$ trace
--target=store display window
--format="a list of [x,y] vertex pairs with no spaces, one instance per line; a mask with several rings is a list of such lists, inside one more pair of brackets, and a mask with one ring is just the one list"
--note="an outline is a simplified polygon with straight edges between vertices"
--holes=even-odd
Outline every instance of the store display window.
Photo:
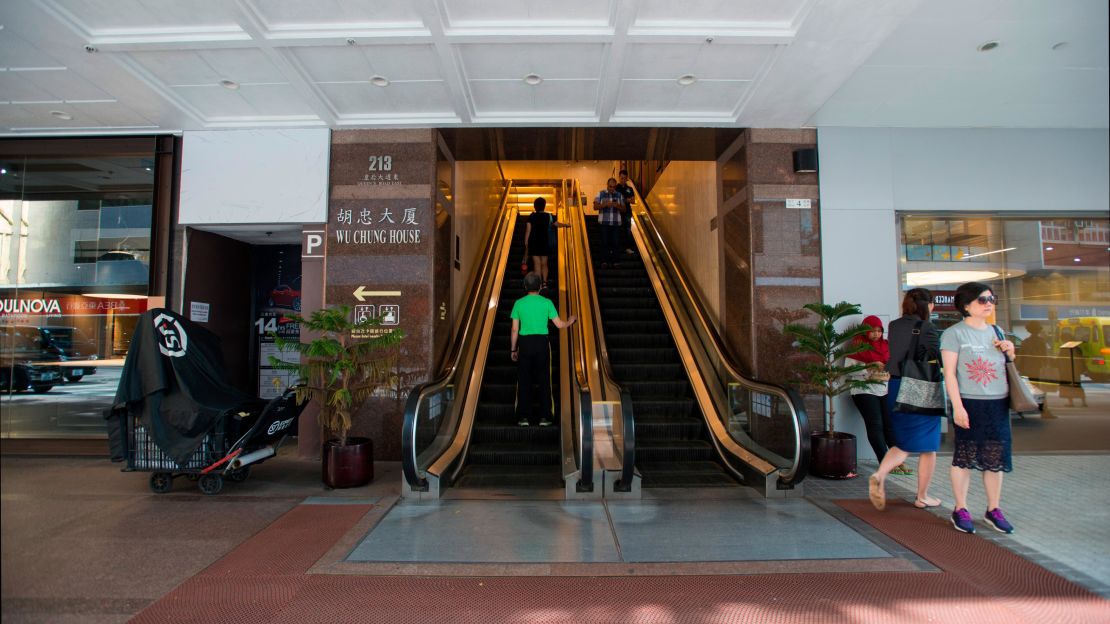
[[[1069,450],[1093,450],[1092,439],[1110,439],[1110,362],[1110,221],[1104,213],[1097,215],[1071,215],[1049,214],[1000,216],[971,215],[899,214],[901,290],[922,286],[934,292],[934,322],[943,329],[962,320],[951,302],[958,285],[975,280],[991,287],[998,298],[995,321],[1017,347],[1017,367],[1045,396],[1045,421],[1057,437],[1030,437],[1031,444],[1055,444]],[[1105,434],[1093,435],[1094,430],[1065,432],[1066,426],[1106,427]]]
[[100,143],[96,140],[0,143],[0,400],[3,437],[104,437],[103,410],[111,405],[126,352],[139,315],[147,309],[151,295],[155,196],[156,142],[153,137]]

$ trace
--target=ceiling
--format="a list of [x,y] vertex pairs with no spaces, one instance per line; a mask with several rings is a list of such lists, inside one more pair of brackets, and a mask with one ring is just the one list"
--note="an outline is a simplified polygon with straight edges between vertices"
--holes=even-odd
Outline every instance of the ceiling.
[[[1106,0],[884,0],[338,0],[8,0],[0,3],[0,136],[178,132],[182,130],[297,127],[654,126],[752,127],[861,126],[1106,128],[1108,124],[1107,7]],[[990,39],[1001,44],[987,53],[975,49]]]

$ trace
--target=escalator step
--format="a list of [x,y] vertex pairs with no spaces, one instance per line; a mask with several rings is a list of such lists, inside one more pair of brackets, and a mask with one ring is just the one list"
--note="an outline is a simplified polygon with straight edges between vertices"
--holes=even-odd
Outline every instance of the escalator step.
[[554,425],[543,427],[536,426],[522,427],[514,423],[501,425],[489,424],[475,424],[472,435],[472,444],[509,443],[531,445],[551,445],[557,448],[560,442],[560,428]]
[[679,381],[669,381],[663,382],[659,381],[649,382],[630,381],[622,383],[622,387],[627,390],[638,400],[647,400],[664,398],[685,398],[689,396],[690,388],[688,381],[683,380]]
[[636,413],[636,433],[637,441],[649,440],[678,439],[700,439],[704,431],[704,426],[702,422],[691,417],[674,419],[658,420],[646,420]]
[[538,487],[559,489],[563,487],[562,475],[559,466],[541,465],[494,465],[468,464],[463,470],[454,485],[463,488],[534,488]]
[[635,395],[632,395],[634,413],[637,418],[670,417],[686,417],[696,414],[694,409],[695,403],[694,399],[690,398],[657,399],[653,400],[639,398]]
[[733,487],[740,485],[732,476],[723,471],[716,473],[679,474],[663,472],[652,473],[641,469],[642,479],[641,484],[642,488],[699,488],[718,487],[722,488]]
[[654,440],[650,439],[642,440],[638,437],[636,446],[637,464],[643,463],[681,461],[712,461],[715,456],[715,451],[710,443],[704,440],[669,439],[663,440]]
[[468,454],[468,463],[476,464],[509,465],[561,465],[561,452],[558,445],[542,444],[522,444],[506,442],[493,442],[471,445]]
[[675,363],[680,361],[677,352],[674,348],[608,348],[608,353],[613,367],[625,363],[651,362],[656,363]]
[[[604,325],[606,347],[618,349],[642,347],[651,348],[674,348],[672,339],[669,333],[654,334],[636,332],[631,329],[640,324],[611,322]],[[629,331],[621,331],[626,329]]]
[[641,381],[686,379],[686,373],[681,363],[665,364],[647,363],[645,364],[612,364],[612,369],[618,381]]

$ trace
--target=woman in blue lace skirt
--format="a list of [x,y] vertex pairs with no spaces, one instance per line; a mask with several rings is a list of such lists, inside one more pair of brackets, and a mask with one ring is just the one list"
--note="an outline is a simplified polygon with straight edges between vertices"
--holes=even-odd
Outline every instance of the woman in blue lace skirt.
[[954,297],[954,305],[965,319],[945,330],[941,337],[941,351],[946,389],[952,405],[955,439],[951,476],[955,501],[952,523],[957,530],[973,534],[975,530],[966,502],[972,470],[981,471],[988,503],[985,518],[989,526],[1000,532],[1012,533],[1013,527],[1007,520],[999,507],[1004,473],[1012,470],[1009,410],[1009,391],[1005,369],[1006,357],[1014,358],[1014,344],[1008,340],[1000,340],[990,322],[997,300],[989,286],[976,282],[960,285]]

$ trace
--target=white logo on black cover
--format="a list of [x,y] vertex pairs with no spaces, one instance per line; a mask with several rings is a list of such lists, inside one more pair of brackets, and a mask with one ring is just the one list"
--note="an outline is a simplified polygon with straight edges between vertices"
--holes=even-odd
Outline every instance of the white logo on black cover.
[[180,357],[185,355],[187,347],[187,335],[178,320],[167,314],[163,313],[154,318],[155,329],[158,335],[159,348],[162,354],[171,357]]

